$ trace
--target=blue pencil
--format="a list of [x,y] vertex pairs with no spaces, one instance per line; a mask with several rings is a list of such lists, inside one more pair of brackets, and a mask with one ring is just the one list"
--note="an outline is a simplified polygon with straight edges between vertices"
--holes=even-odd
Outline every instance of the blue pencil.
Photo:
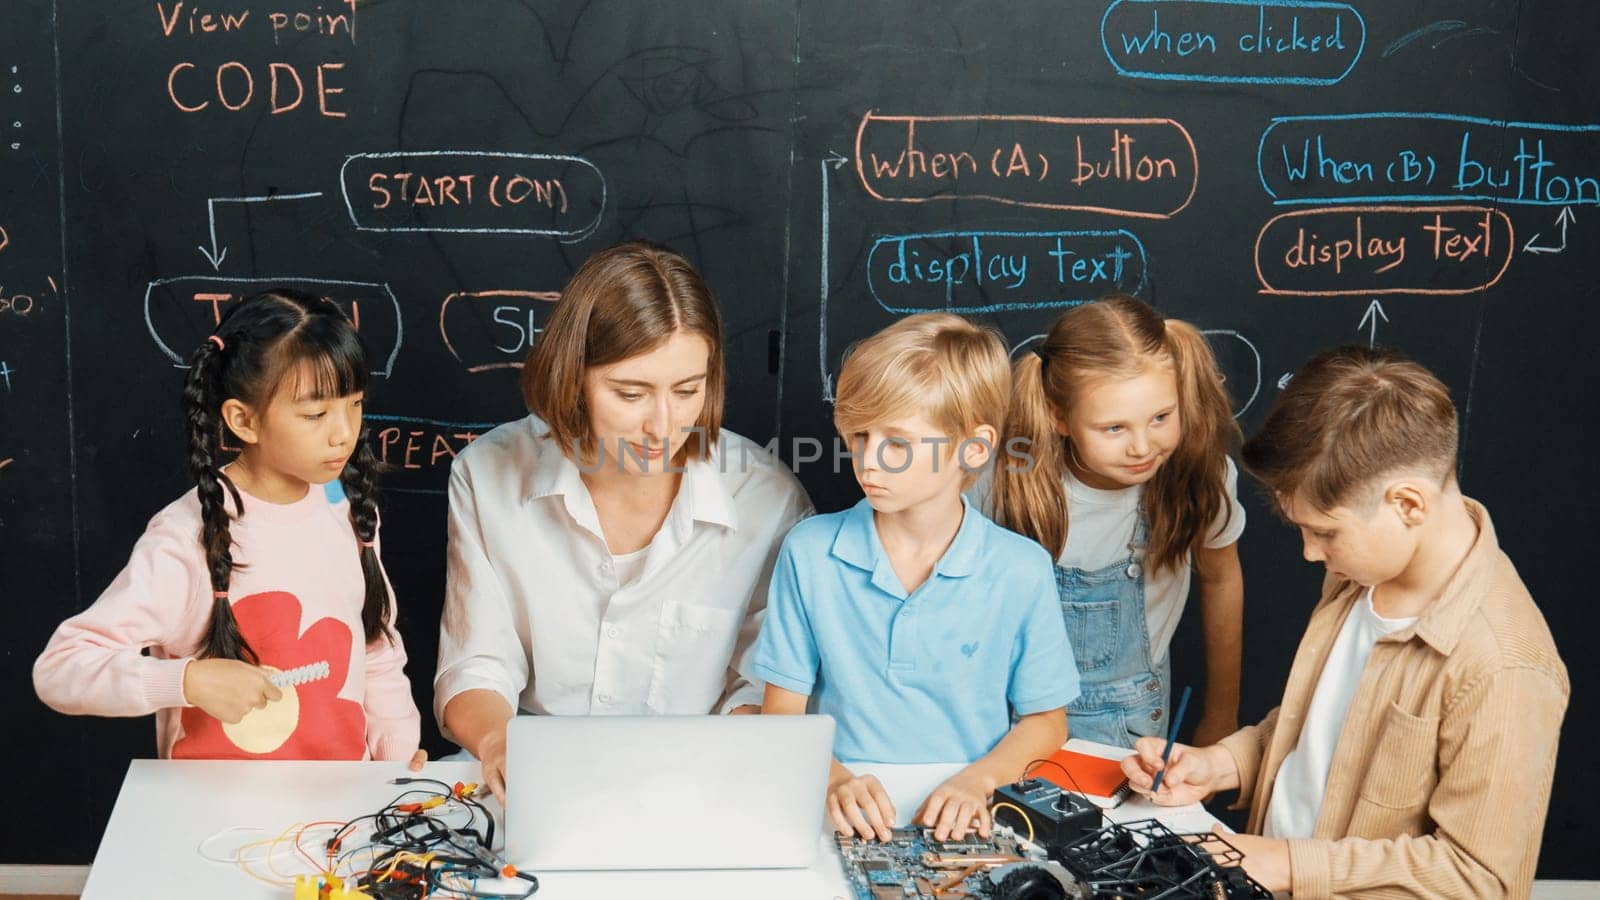
[[1151,792],[1152,797],[1158,793],[1166,768],[1174,744],[1192,692],[1192,686],[1185,686],[1177,711],[1172,721],[1171,726],[1162,759],[1162,768],[1156,775],[1154,779]]

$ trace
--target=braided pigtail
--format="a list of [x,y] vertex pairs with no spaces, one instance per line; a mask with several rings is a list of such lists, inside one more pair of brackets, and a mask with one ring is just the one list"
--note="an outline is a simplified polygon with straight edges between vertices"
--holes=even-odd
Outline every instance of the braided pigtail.
[[234,566],[229,513],[226,507],[224,488],[232,495],[235,509],[243,509],[238,491],[217,464],[222,424],[220,414],[223,372],[228,360],[219,341],[206,341],[193,356],[182,396],[187,436],[187,470],[196,485],[202,514],[202,541],[213,594],[212,615],[199,652],[202,657],[257,662],[256,654],[241,634],[227,595]]
[[388,629],[390,622],[390,599],[388,587],[382,571],[375,542],[378,526],[377,479],[381,466],[372,451],[368,440],[367,428],[363,427],[356,449],[340,475],[350,506],[350,518],[359,546],[360,560],[365,581],[365,595],[362,610],[362,618],[366,641],[370,644],[382,636],[392,643],[394,637]]

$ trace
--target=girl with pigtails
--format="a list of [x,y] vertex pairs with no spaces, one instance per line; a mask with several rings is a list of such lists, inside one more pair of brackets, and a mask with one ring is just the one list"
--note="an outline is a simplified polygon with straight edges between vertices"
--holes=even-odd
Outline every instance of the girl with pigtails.
[[1001,446],[1026,450],[998,456],[986,501],[996,521],[1042,544],[1055,558],[1061,602],[1081,680],[1081,695],[1068,707],[1070,735],[1129,748],[1140,735],[1165,736],[1169,726],[1170,676],[1169,645],[1189,595],[1192,573],[1198,576],[1206,654],[1206,692],[1195,743],[1205,745],[1237,730],[1243,588],[1237,546],[1246,519],[1236,497],[1237,469],[1228,452],[1239,435],[1218,366],[1204,335],[1187,322],[1164,318],[1135,298],[1115,295],[1065,312],[1033,350],[1014,364],[1014,391]]
[[[193,355],[183,395],[190,475],[196,486],[153,517],[122,571],[92,606],[60,625],[34,666],[35,689],[43,702],[66,714],[117,716],[156,715],[158,752],[162,758],[409,760],[413,769],[421,768],[420,720],[404,670],[406,652],[395,628],[392,592],[379,560],[376,469],[361,418],[368,363],[354,328],[331,300],[278,289],[254,295],[233,306]],[[221,450],[224,433],[241,450],[229,461]]]

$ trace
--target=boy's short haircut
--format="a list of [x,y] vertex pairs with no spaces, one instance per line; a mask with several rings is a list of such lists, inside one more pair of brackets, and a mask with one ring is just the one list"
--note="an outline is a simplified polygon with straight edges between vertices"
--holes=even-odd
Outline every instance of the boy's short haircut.
[[1011,368],[1005,345],[996,332],[952,313],[923,313],[904,318],[850,347],[836,385],[834,423],[840,435],[846,438],[889,420],[921,413],[953,440],[947,451],[954,451],[965,437],[982,424],[1002,431],[1011,391]]
[[1273,406],[1260,430],[1243,445],[1241,457],[1246,468],[1267,487],[1281,507],[1297,495],[1324,513],[1340,506],[1353,508],[1366,505],[1358,490],[1385,474],[1404,471],[1424,472],[1444,483],[1455,475],[1459,422],[1447,388],[1433,373],[1394,350],[1347,346],[1319,354],[1294,375]]

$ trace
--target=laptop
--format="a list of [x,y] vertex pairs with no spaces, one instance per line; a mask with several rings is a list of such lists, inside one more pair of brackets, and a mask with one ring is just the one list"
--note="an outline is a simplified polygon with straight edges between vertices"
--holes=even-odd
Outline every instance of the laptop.
[[834,719],[822,715],[587,717],[517,716],[508,724],[506,782],[506,856],[513,865],[533,871],[571,870],[796,868],[810,866],[819,850],[834,734]]

